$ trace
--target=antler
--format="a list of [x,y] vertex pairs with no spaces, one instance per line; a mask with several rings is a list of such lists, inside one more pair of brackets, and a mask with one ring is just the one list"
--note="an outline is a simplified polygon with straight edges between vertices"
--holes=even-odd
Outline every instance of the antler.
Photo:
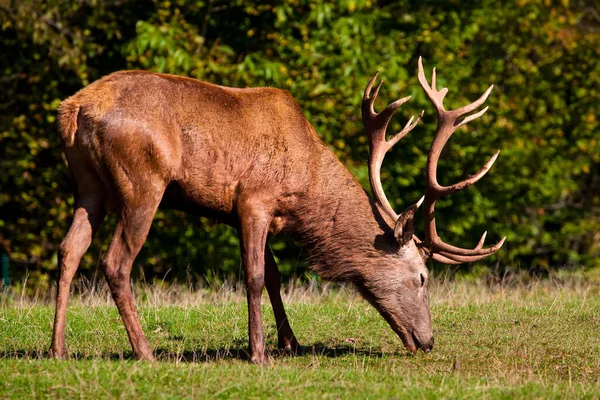
[[380,81],[372,95],[372,88],[379,75],[379,71],[377,71],[368,84],[365,90],[362,103],[362,113],[363,121],[369,142],[370,151],[369,162],[369,177],[371,186],[377,201],[384,211],[394,221],[398,220],[398,215],[394,211],[385,195],[381,182],[380,173],[381,166],[386,153],[401,139],[415,127],[423,115],[423,111],[414,121],[412,116],[403,129],[386,141],[386,130],[390,120],[394,113],[399,107],[410,99],[410,95],[395,101],[386,106],[384,110],[379,113],[374,112],[374,103],[384,81]]
[[475,249],[464,249],[444,243],[437,234],[435,219],[435,204],[438,199],[469,187],[483,177],[489,171],[499,154],[498,150],[485,165],[475,174],[456,184],[449,186],[441,186],[437,180],[437,166],[442,149],[456,129],[479,117],[488,110],[488,106],[476,113],[465,117],[461,120],[463,116],[475,110],[483,104],[491,92],[493,85],[489,87],[479,99],[469,105],[453,110],[445,111],[443,104],[443,100],[448,91],[446,87],[438,91],[436,87],[436,78],[435,67],[433,70],[431,87],[425,77],[421,57],[418,59],[418,80],[437,110],[438,122],[436,134],[429,152],[426,167],[427,185],[424,203],[425,229],[425,239],[423,245],[428,251],[432,259],[449,264],[456,264],[480,260],[496,252],[503,244],[506,238],[501,239],[496,245],[489,248],[482,248],[487,232],[483,235]]

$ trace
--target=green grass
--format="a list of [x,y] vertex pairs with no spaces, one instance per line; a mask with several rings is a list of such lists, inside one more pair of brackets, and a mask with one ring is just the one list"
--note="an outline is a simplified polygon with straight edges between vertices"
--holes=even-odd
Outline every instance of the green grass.
[[246,308],[242,291],[232,292],[225,289],[218,293],[191,293],[184,290],[149,288],[138,290],[139,308],[145,331],[158,359],[155,363],[133,361],[123,325],[106,292],[86,294],[74,299],[68,313],[67,342],[70,359],[65,361],[48,360],[45,355],[50,342],[53,305],[29,299],[4,298],[0,311],[0,398],[56,397],[61,398],[190,398],[207,397],[230,398],[515,398],[600,398],[600,285],[595,280],[570,279],[566,281],[551,280],[514,284],[507,288],[489,287],[481,282],[435,281],[432,286],[432,314],[436,343],[433,353],[409,355],[383,319],[368,304],[346,289],[315,291],[290,288],[285,296],[290,323],[304,348],[304,354],[294,357],[277,354],[274,322],[268,304],[264,308],[267,343],[273,354],[271,365],[263,368],[250,365],[246,360],[247,333]]

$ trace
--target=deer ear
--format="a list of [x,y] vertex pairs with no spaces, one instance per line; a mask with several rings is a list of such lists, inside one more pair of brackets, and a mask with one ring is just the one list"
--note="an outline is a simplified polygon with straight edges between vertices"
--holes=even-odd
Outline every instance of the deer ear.
[[395,237],[398,242],[400,246],[402,246],[409,242],[412,238],[414,231],[414,225],[415,215],[417,210],[423,202],[424,196],[418,202],[412,205],[403,212],[398,218],[395,224],[394,233]]

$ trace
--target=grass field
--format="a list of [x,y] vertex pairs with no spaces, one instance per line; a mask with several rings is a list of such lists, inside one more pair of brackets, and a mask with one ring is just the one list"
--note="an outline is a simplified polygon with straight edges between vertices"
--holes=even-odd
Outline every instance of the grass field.
[[143,287],[136,290],[143,326],[159,361],[152,363],[134,361],[122,322],[106,291],[89,291],[74,298],[68,312],[67,343],[70,359],[65,361],[47,360],[46,352],[50,342],[53,313],[52,304],[35,298],[3,297],[0,312],[0,398],[182,398],[216,397],[221,398],[506,398],[600,398],[600,284],[597,278],[571,277],[564,279],[557,277],[546,280],[488,285],[481,281],[436,279],[431,286],[432,314],[436,343],[433,353],[413,356],[405,351],[400,341],[374,309],[347,288],[287,288],[284,296],[292,326],[304,349],[302,355],[291,357],[277,354],[274,322],[266,295],[264,310],[268,346],[273,352],[271,366],[260,368],[246,362],[247,330],[245,297],[242,290],[233,291],[225,287],[218,291],[189,292],[180,288]]

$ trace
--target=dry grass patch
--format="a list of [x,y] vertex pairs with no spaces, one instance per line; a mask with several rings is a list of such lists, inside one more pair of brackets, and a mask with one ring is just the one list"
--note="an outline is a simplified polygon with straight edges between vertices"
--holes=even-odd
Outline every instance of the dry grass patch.
[[53,307],[42,295],[3,297],[0,313],[0,375],[5,377],[0,387],[0,397],[141,397],[145,398],[217,396],[225,398],[282,396],[296,398],[396,398],[413,397],[436,398],[524,397],[529,398],[597,398],[600,391],[600,287],[598,278],[590,274],[554,275],[544,280],[514,277],[500,282],[494,280],[438,277],[431,284],[432,314],[437,347],[429,354],[409,355],[382,318],[349,287],[317,284],[285,286],[284,296],[292,326],[304,348],[303,355],[288,358],[277,353],[274,321],[265,295],[264,310],[268,346],[273,352],[271,367],[258,368],[246,363],[247,319],[244,291],[232,284],[194,291],[179,285],[137,285],[136,295],[144,328],[159,360],[155,363],[138,363],[131,360],[131,352],[122,323],[105,287],[81,287],[76,291],[68,315],[67,342],[70,360],[59,362],[44,358],[50,342]]

